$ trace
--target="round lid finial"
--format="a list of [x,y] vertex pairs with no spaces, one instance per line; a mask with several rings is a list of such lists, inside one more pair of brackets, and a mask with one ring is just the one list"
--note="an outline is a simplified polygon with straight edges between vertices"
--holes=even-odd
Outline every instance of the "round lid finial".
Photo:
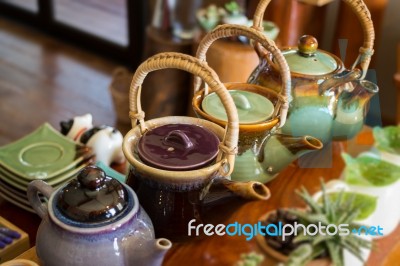
[[93,223],[106,222],[124,212],[128,205],[129,198],[127,190],[124,187],[118,180],[108,177],[102,169],[94,165],[90,165],[81,170],[78,174],[76,179],[72,180],[57,193],[56,202],[56,208],[66,217],[75,223]]
[[304,35],[299,39],[298,44],[298,49],[301,54],[307,56],[309,56],[314,55],[318,48],[318,42],[316,38],[310,35]]
[[92,191],[99,190],[104,184],[106,176],[105,172],[100,168],[95,166],[89,166],[85,168],[78,174],[77,178],[82,187],[88,189]]

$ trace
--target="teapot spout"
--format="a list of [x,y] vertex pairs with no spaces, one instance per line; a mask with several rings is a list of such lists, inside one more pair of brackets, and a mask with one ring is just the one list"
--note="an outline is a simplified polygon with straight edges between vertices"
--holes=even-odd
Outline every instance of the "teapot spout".
[[279,134],[275,134],[264,141],[263,146],[258,155],[258,160],[262,166],[269,175],[274,176],[296,159],[309,152],[318,150],[322,149],[323,145],[321,141],[311,136],[302,136],[298,137],[287,135]]
[[172,246],[172,245],[171,241],[165,238],[158,238],[160,239],[155,239],[155,242],[153,247],[154,251],[153,250],[153,255],[149,257],[149,260],[147,264],[145,265],[152,265],[156,266],[161,265],[165,255],[167,252]]
[[330,94],[332,93],[334,89],[343,88],[345,88],[340,90],[340,91],[345,90],[352,90],[345,86],[345,84],[354,81],[359,80],[362,74],[361,70],[357,69],[352,69],[354,70],[347,70],[333,76],[333,77],[329,78],[322,82],[319,86],[319,94],[322,95]]
[[362,109],[359,107],[364,107],[368,103],[372,96],[376,94],[379,90],[378,86],[374,83],[370,81],[366,80],[358,80],[351,83],[351,91],[344,91],[339,97],[339,108],[341,107],[345,109],[356,109]]
[[343,91],[338,95],[334,112],[335,114],[333,124],[333,137],[338,140],[344,139],[351,139],[361,130],[364,123],[369,101],[379,90],[378,86],[374,83],[367,80],[357,80],[348,84],[351,89]]
[[267,186],[259,182],[255,181],[249,181],[245,182],[229,180],[225,178],[217,178],[211,185],[204,199],[204,203],[207,205],[209,204],[218,203],[222,200],[232,198],[232,197],[241,198],[245,200],[268,200],[271,195],[270,191]]
[[222,185],[235,195],[248,200],[268,200],[271,194],[269,189],[265,185],[257,181],[239,182],[225,179],[221,181]]
[[141,243],[133,241],[127,241],[125,248],[126,265],[141,265],[158,266],[162,265],[163,259],[167,252],[172,246],[171,241],[165,238],[154,239],[143,238]]

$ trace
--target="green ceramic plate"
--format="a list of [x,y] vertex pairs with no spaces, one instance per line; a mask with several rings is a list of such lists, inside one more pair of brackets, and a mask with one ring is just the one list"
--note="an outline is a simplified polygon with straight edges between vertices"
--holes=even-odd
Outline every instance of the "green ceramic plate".
[[27,198],[26,187],[25,189],[21,189],[14,186],[10,184],[5,180],[1,174],[0,175],[0,187],[8,190],[17,196],[23,198]]
[[0,196],[4,198],[7,201],[19,207],[31,212],[34,212],[27,198],[26,193],[23,193],[1,182],[0,183]]
[[[47,183],[52,186],[55,186],[68,181],[76,176],[78,172],[88,165],[89,165],[90,161],[85,161],[75,166],[77,167],[73,168],[67,172],[64,172],[61,174],[48,179],[46,179],[46,184]],[[0,167],[0,176],[4,181],[13,186],[18,188],[19,189],[26,190],[27,187],[30,181],[16,177],[10,172],[5,169]]]
[[[21,190],[14,187],[4,182],[0,179],[0,192],[2,189],[5,194],[10,194],[12,198],[15,198],[19,200],[17,201],[23,202],[28,205],[30,206],[30,204],[28,200],[26,190]],[[44,201],[45,199],[46,198],[42,195],[40,195],[41,200]]]
[[45,123],[35,131],[19,140],[0,148],[0,164],[15,175],[27,180],[32,180],[39,179],[46,180],[62,173],[83,160],[82,153],[85,149],[85,146],[75,143],[59,133],[49,124]]
[[27,198],[27,196],[23,197],[17,194],[15,194],[15,192],[9,188],[8,187],[0,186],[0,192],[1,192],[6,195],[10,198],[18,202],[27,206],[30,206],[30,204]]
[[23,185],[15,181],[15,178],[11,177],[7,174],[5,174],[2,172],[0,172],[0,176],[1,180],[2,181],[6,183],[10,186],[16,188],[16,189],[26,191],[27,189],[27,185]]
[[[246,91],[234,90],[229,90],[229,92],[232,97],[237,108],[239,119],[239,124],[252,124],[259,123],[265,121],[271,117],[273,113],[274,109],[273,103],[267,98],[259,94],[251,92]],[[227,121],[227,117],[226,112],[219,98],[216,93],[211,93],[205,97],[202,102],[202,108],[205,112],[214,117],[220,120]]]
[[27,206],[27,205],[20,202],[10,197],[6,194],[1,191],[0,192],[0,196],[6,200],[7,201],[20,208],[32,213],[36,213],[35,212],[32,208],[33,207]]

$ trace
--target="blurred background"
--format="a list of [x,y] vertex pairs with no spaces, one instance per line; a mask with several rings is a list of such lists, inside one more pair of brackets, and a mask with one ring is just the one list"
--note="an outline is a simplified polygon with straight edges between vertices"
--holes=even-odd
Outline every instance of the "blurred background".
[[[227,0],[150,0],[0,0],[0,113],[5,123],[0,128],[0,144],[4,144],[31,131],[44,121],[53,123],[86,113],[92,113],[97,124],[115,124],[124,132],[130,128],[127,112],[127,99],[130,76],[142,61],[158,52],[172,51],[194,54],[198,43],[206,29],[199,24],[199,10],[214,5],[230,13]],[[356,58],[363,39],[361,27],[355,16],[341,0],[272,0],[265,13],[265,20],[274,22],[279,31],[275,39],[278,47],[295,46],[299,37],[305,34],[314,35],[319,41],[319,47],[333,53],[343,59],[346,67],[350,67]],[[365,0],[373,19],[376,33],[375,52],[367,78],[378,83],[381,92],[372,100],[368,123],[372,125],[399,123],[400,117],[395,81],[400,79],[396,74],[400,69],[400,51],[398,47],[400,18],[397,13],[400,8],[400,0]],[[150,74],[145,82],[142,101],[148,118],[171,114],[180,115],[190,114],[190,95],[192,76],[171,69]],[[222,81],[244,81],[259,61],[250,44],[237,43],[209,58]],[[258,4],[257,0],[237,0],[240,13],[251,19]],[[244,64],[234,66],[243,76],[234,75],[232,63],[237,50],[241,51],[240,57]],[[227,53],[224,58],[223,51]]]

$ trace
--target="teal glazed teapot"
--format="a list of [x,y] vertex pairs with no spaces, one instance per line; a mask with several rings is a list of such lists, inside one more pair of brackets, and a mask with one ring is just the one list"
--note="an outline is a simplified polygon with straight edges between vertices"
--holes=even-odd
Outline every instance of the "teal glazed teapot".
[[[282,91],[278,92],[271,89],[254,84],[242,83],[224,83],[235,104],[239,118],[239,131],[238,152],[235,158],[235,168],[231,175],[232,180],[239,181],[256,181],[264,183],[271,181],[284,168],[294,160],[306,153],[321,149],[323,145],[319,140],[311,136],[293,136],[281,134],[276,134],[277,129],[285,124],[291,89],[289,68],[284,57],[274,43],[257,30],[245,26],[230,24],[225,24],[217,27],[203,38],[199,45],[196,55],[201,61],[206,61],[206,52],[213,42],[220,38],[236,36],[244,36],[259,43],[276,57],[279,68]],[[201,80],[196,78],[194,88],[194,97],[191,104],[197,116],[226,127],[228,121],[226,113],[221,102],[215,92],[207,87],[207,83],[201,90]]]
[[[378,92],[377,84],[364,80],[373,52],[374,32],[373,25],[369,11],[362,0],[344,0],[356,14],[362,24],[364,35],[364,44],[360,49],[360,53],[356,61],[350,69],[345,68],[342,61],[336,56],[328,52],[318,49],[318,42],[314,37],[307,35],[301,37],[297,47],[289,47],[281,50],[289,66],[292,83],[292,100],[290,104],[288,117],[285,126],[281,128],[282,133],[295,136],[310,135],[320,139],[324,144],[334,140],[341,140],[353,138],[363,126],[369,101],[372,96]],[[279,69],[275,56],[265,49],[259,43],[255,43],[254,47],[260,58],[260,62],[249,78],[248,82],[270,88],[279,92],[281,88],[281,81]],[[253,28],[260,30],[265,9],[271,0],[264,0],[259,3],[255,14]],[[361,69],[355,68],[359,64]]]

